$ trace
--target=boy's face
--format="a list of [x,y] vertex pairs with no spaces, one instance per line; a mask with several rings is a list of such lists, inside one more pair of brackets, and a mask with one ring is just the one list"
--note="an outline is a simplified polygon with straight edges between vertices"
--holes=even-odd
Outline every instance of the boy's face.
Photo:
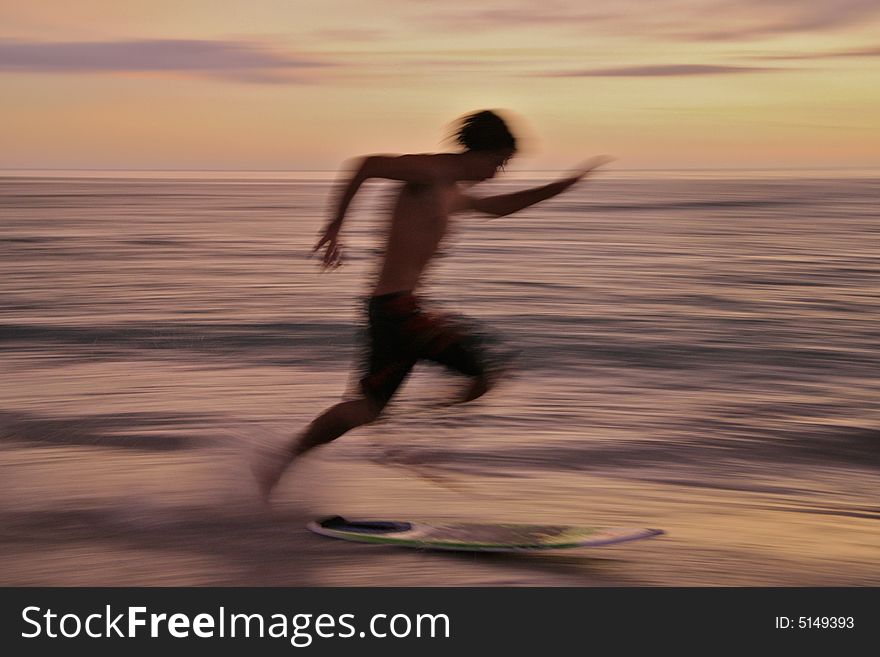
[[473,154],[473,178],[480,181],[489,179],[495,176],[506,164],[514,155],[514,151],[509,149],[501,149],[503,150],[474,152]]

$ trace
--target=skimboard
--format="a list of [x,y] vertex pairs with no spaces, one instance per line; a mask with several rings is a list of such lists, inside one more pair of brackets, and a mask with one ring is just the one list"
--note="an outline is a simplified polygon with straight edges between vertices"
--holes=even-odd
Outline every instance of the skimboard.
[[653,537],[663,534],[663,530],[640,528],[605,528],[578,526],[496,523],[447,522],[347,519],[340,516],[334,516],[313,521],[307,524],[308,529],[320,535],[351,541],[425,549],[468,551],[511,552],[602,546]]

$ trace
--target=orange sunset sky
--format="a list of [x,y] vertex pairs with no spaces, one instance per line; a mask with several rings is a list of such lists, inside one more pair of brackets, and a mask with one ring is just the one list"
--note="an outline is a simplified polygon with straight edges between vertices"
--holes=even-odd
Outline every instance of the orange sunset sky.
[[880,4],[877,0],[441,0],[33,0],[0,0],[0,168],[198,169],[335,169],[343,159],[362,153],[440,150],[448,123],[466,111],[507,107],[523,120],[532,138],[518,168],[563,169],[599,152],[616,155],[618,168],[879,167],[880,163]]

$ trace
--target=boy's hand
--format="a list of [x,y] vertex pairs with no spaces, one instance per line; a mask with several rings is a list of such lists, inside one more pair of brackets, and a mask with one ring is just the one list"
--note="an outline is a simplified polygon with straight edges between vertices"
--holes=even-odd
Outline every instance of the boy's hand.
[[585,162],[578,168],[574,174],[567,179],[571,184],[575,184],[587,176],[593,171],[615,160],[615,158],[607,155],[599,155]]
[[321,237],[313,249],[313,254],[319,251],[322,247],[326,246],[326,250],[322,259],[322,264],[324,268],[337,268],[341,266],[342,262],[341,248],[339,242],[339,232],[342,225],[336,222],[331,222],[325,229]]

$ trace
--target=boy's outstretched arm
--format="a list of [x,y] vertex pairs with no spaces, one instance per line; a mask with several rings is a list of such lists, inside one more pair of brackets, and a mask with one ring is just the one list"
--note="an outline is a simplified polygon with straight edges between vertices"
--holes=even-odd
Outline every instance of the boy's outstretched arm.
[[497,217],[511,214],[542,201],[553,197],[563,192],[587,176],[597,168],[613,160],[610,156],[598,156],[584,163],[577,172],[561,180],[539,187],[528,189],[513,193],[480,198],[474,197],[469,197],[469,208],[481,212]]

